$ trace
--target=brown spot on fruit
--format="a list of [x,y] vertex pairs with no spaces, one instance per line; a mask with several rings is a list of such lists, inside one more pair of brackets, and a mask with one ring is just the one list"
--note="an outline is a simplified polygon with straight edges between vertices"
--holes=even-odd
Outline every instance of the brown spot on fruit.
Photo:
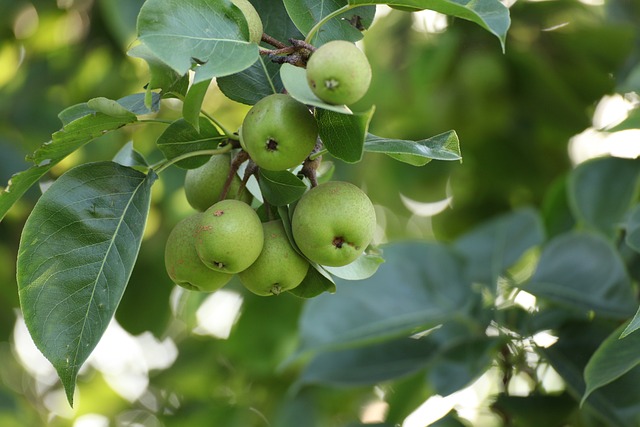
[[267,151],[276,151],[278,146],[278,142],[272,138],[269,138],[267,141],[266,145]]
[[224,212],[223,210],[217,210],[215,211],[214,211],[213,215],[217,217],[223,216]]
[[332,243],[336,248],[341,249],[345,242],[344,238],[339,236],[336,237],[335,236],[332,242]]

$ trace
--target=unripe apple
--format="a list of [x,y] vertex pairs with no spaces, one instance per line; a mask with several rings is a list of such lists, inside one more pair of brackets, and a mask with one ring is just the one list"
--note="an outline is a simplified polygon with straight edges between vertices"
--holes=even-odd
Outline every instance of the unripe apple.
[[315,146],[318,134],[318,130],[316,120],[305,105],[284,94],[273,94],[262,99],[255,104],[247,114],[243,122],[240,135],[243,148],[247,151],[253,161],[261,168],[274,171],[283,170],[296,166],[303,162]]
[[165,265],[167,273],[174,283],[187,289],[205,292],[212,292],[222,287],[231,280],[232,275],[211,270],[200,260],[195,248],[195,233],[201,218],[202,213],[197,213],[182,220],[173,228],[167,239],[165,249]]
[[[187,200],[193,208],[200,211],[204,211],[218,201],[226,180],[229,174],[231,167],[231,157],[229,154],[213,155],[210,160],[200,167],[188,170],[185,177],[184,188]],[[236,174],[232,181],[226,198],[230,199],[236,198],[241,185],[241,180]],[[244,189],[240,197],[240,200],[250,204],[252,197],[249,191]]]
[[309,267],[308,261],[297,253],[290,243],[281,220],[275,220],[263,224],[264,234],[264,246],[257,260],[249,267],[238,274],[239,279],[248,290],[258,295],[264,296],[277,295],[282,292],[295,288],[302,282],[306,275]]
[[202,214],[196,233],[195,246],[198,256],[208,268],[225,273],[237,273],[249,267],[257,258],[262,250],[264,239],[261,222],[256,212],[247,204],[237,200],[229,199],[215,203]]
[[307,65],[306,74],[308,83],[311,89],[318,98],[330,104],[351,104],[361,99],[368,90],[371,80],[371,67],[365,54],[353,43],[341,40],[327,42],[321,46],[311,55]]
[[322,265],[331,266],[341,266],[349,264],[360,256],[372,240],[376,225],[376,217],[374,207],[366,194],[356,186],[348,182],[336,181],[330,181],[313,188],[303,195],[296,206],[292,219],[292,230],[295,241],[301,251],[308,259]]
[[249,38],[251,42],[260,44],[263,32],[263,24],[259,15],[252,4],[247,0],[232,0],[232,3],[241,10],[247,22],[249,31]]

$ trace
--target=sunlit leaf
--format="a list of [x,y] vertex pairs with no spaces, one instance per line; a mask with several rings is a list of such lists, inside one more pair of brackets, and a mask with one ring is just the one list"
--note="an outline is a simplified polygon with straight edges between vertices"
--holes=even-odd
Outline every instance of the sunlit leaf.
[[147,0],[141,9],[137,23],[139,40],[150,50],[153,55],[172,68],[180,75],[184,75],[192,68],[196,68],[195,83],[221,76],[229,75],[246,69],[256,61],[259,55],[257,45],[248,41],[248,28],[243,13],[229,1],[219,0]]
[[346,162],[351,163],[359,162],[362,158],[364,145],[369,125],[375,109],[373,106],[370,110],[364,113],[350,115],[337,113],[333,111],[320,109],[316,109],[316,117],[318,124],[319,134],[325,147],[331,155]]
[[384,258],[377,254],[368,254],[364,253],[353,262],[345,266],[339,267],[335,267],[323,266],[324,269],[334,276],[346,280],[362,280],[367,279],[375,274],[381,264],[385,262]]
[[65,388],[68,400],[72,404],[76,377],[82,365],[97,344],[114,314],[128,281],[139,250],[149,208],[151,185],[155,179],[155,174],[146,175],[112,162],[84,163],[69,171],[56,180],[37,202],[24,227],[18,255],[17,276],[21,307],[32,338],[38,347],[56,368]]

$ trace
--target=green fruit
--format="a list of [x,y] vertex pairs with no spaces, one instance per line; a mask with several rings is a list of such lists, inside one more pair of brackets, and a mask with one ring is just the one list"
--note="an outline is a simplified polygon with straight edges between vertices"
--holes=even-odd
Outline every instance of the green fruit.
[[[187,200],[193,208],[200,211],[204,211],[218,201],[231,167],[231,157],[229,154],[213,155],[210,160],[202,166],[198,168],[188,170],[185,177],[184,189]],[[226,199],[236,198],[241,184],[240,178],[236,175],[232,181]],[[240,200],[250,204],[252,197],[249,191],[244,189],[240,197]]]
[[361,255],[371,241],[376,227],[376,217],[374,207],[365,193],[353,184],[339,181],[330,181],[317,186],[304,194],[296,206],[292,219],[292,228],[294,239],[299,248],[306,257],[319,264],[329,266],[342,266],[351,263]]
[[259,257],[251,266],[238,274],[239,279],[248,290],[258,295],[264,296],[277,295],[282,292],[292,289],[298,286],[306,276],[309,265],[308,261],[297,253],[290,243],[281,220],[274,220],[263,224],[264,234],[264,245]]
[[311,89],[318,98],[330,104],[351,104],[361,99],[368,90],[371,80],[371,67],[365,54],[353,43],[336,39],[319,47],[311,56],[307,64],[306,74],[308,83]]
[[249,40],[254,43],[260,43],[262,38],[263,30],[263,24],[259,15],[252,4],[247,0],[232,0],[232,3],[241,10],[247,22],[249,31]]
[[258,257],[262,249],[264,240],[261,222],[256,212],[246,203],[236,200],[229,199],[218,202],[210,207],[203,213],[196,231],[195,247],[198,255],[204,264],[211,269],[225,273],[237,273],[249,267]]
[[274,94],[266,97],[257,102],[246,115],[241,128],[241,144],[256,164],[263,169],[276,171],[283,170],[296,166],[303,162],[315,146],[318,134],[317,122],[305,105],[284,94]]
[[200,221],[202,214],[198,213],[182,220],[172,230],[167,239],[165,249],[165,265],[167,273],[174,283],[187,289],[205,292],[211,292],[220,288],[230,281],[232,275],[210,270],[199,258],[195,248],[195,233]]

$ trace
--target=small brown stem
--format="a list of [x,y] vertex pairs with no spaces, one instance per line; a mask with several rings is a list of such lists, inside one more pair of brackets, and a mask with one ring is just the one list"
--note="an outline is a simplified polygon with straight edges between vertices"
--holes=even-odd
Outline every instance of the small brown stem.
[[230,187],[234,177],[239,169],[240,165],[249,159],[248,153],[241,149],[236,155],[232,161],[229,173],[225,182],[223,188],[219,197],[219,200],[223,200],[227,197],[228,193]]
[[313,156],[324,148],[322,142],[319,137],[314,148],[310,154],[304,162],[299,174],[309,179],[311,184],[312,188],[318,186],[317,175],[317,170],[321,163],[322,156]]
[[270,45],[280,49],[288,47],[285,44],[271,36],[265,33],[263,33],[261,39],[264,42]]
[[245,170],[238,192],[237,198],[241,198],[240,197],[245,189],[248,181],[252,175],[256,175],[257,180],[257,175],[259,170],[257,165],[252,161],[254,160],[249,159],[249,162]]
[[317,48],[303,40],[301,40],[290,38],[289,41],[292,45],[300,49],[305,49],[309,51],[309,54],[313,53]]
[[267,49],[260,49],[260,54],[263,55],[277,56],[278,55],[287,55],[292,53],[296,51],[296,48],[293,46],[290,46],[286,47],[273,50]]

